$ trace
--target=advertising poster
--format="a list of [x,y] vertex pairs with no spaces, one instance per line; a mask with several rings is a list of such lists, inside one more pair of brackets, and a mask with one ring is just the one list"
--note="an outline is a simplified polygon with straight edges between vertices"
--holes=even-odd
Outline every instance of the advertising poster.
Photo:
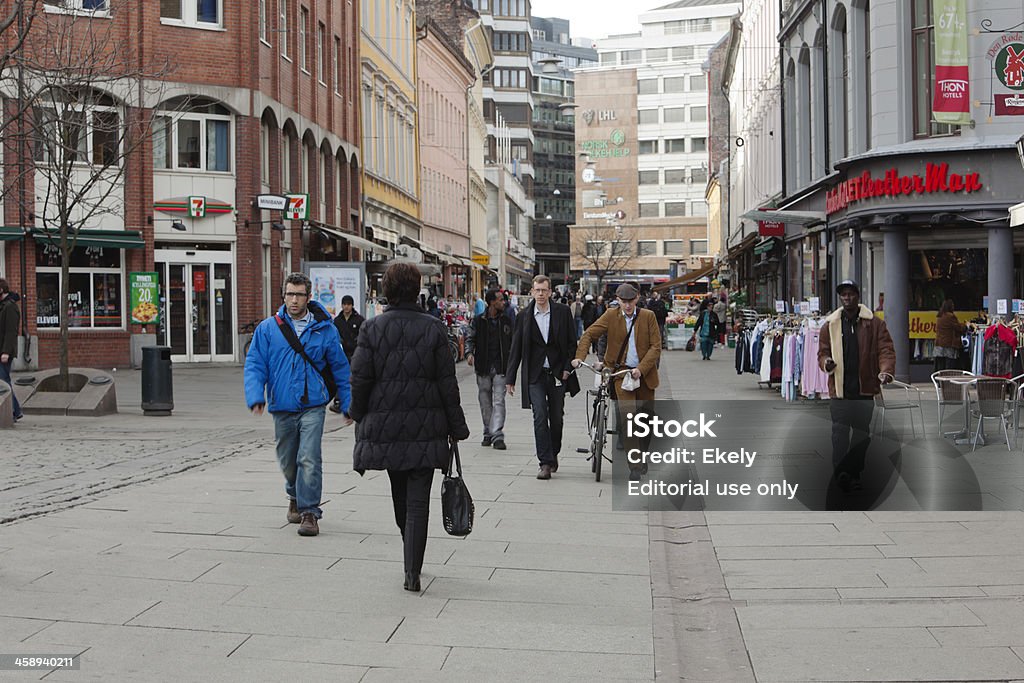
[[306,263],[307,273],[312,282],[311,299],[321,304],[333,318],[341,311],[341,300],[346,295],[353,296],[355,310],[365,316],[366,278],[364,264],[349,262],[327,263]]
[[966,125],[970,123],[970,110],[967,25],[966,20],[966,0],[933,0],[933,17],[935,28],[935,79],[933,95],[933,118],[940,123]]
[[129,280],[131,311],[131,319],[133,323],[146,324],[155,324],[159,323],[158,292],[159,285],[158,272],[134,272],[129,274]]

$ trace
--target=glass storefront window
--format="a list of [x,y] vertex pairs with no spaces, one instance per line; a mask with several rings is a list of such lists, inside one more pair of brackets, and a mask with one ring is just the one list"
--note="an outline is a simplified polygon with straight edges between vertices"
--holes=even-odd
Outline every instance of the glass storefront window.
[[987,288],[987,249],[945,249],[941,250],[910,250],[909,258],[910,272],[910,311],[937,311],[946,298],[951,298],[957,311],[980,311]]
[[[121,265],[121,250],[94,247],[84,248],[80,247],[73,250],[68,285],[68,295],[66,305],[69,328],[124,328],[123,309],[123,275]],[[37,314],[37,328],[59,328],[61,311],[66,307],[60,306],[60,268],[59,249],[52,245],[44,245],[36,249],[37,272],[36,278]]]

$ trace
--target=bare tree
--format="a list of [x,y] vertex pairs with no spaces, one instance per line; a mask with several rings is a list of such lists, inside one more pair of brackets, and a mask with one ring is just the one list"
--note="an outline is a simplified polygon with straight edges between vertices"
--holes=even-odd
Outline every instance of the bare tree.
[[623,271],[629,270],[636,252],[636,241],[637,229],[614,225],[580,227],[575,233],[572,245],[572,256],[573,268],[582,263],[583,268],[597,278],[599,291],[603,290],[604,281]]
[[61,269],[58,301],[60,336],[59,359],[62,385],[68,388],[69,273],[71,258],[83,227],[93,227],[107,216],[125,218],[124,176],[130,160],[138,153],[152,132],[153,117],[147,105],[160,100],[165,78],[171,73],[170,63],[148,63],[134,47],[135,41],[122,39],[115,21],[99,21],[70,14],[49,14],[36,20],[33,31],[21,49],[10,57],[12,66],[21,70],[26,86],[19,108],[19,127],[32,158],[28,165],[35,189],[34,224],[42,229],[44,247],[57,252]]

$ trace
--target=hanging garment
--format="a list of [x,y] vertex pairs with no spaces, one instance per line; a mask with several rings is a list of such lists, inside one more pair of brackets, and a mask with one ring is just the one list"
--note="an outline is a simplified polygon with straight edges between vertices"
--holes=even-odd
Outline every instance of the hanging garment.
[[987,376],[1008,378],[1012,376],[1013,355],[1016,348],[1017,338],[1013,331],[1004,325],[997,323],[986,330],[984,334],[983,374]]

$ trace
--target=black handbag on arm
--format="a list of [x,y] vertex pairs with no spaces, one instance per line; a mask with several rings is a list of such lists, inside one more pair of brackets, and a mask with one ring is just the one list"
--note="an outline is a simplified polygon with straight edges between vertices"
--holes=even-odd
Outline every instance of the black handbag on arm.
[[[451,457],[447,470],[444,474],[441,489],[441,503],[444,527],[447,534],[455,536],[467,536],[472,530],[475,512],[473,501],[463,478],[457,442],[452,441],[450,445]],[[453,463],[456,473],[453,477]]]

